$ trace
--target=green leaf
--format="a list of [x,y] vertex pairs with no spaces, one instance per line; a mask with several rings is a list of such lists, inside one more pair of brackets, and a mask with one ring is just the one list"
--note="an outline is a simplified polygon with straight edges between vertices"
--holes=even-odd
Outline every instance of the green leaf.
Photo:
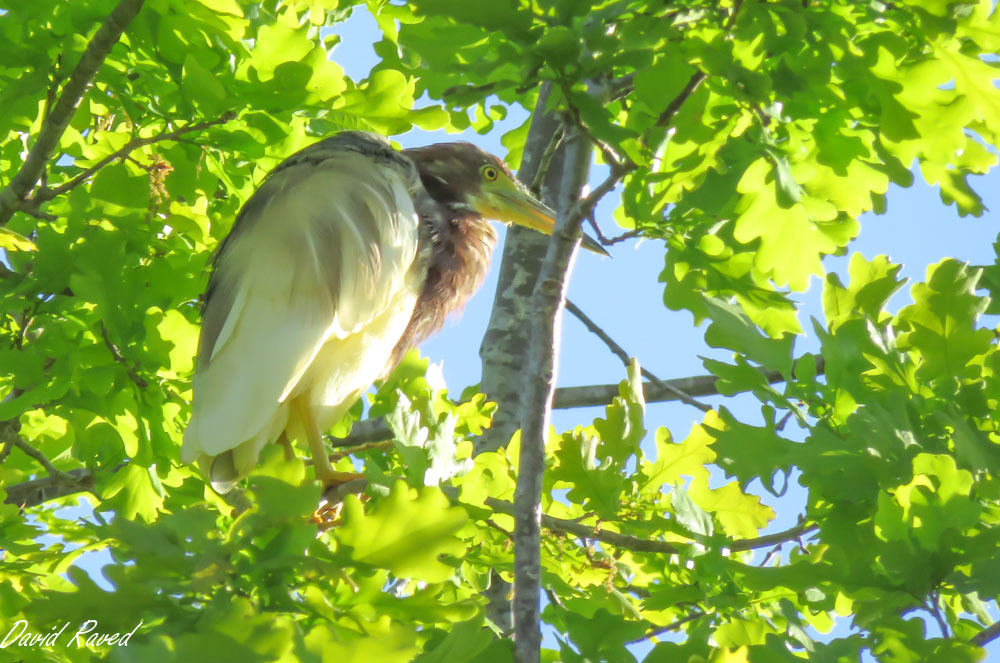
[[242,18],[244,15],[242,10],[236,0],[197,0],[202,4],[213,12],[222,13]]
[[89,191],[94,198],[129,208],[146,208],[149,200],[149,185],[146,177],[133,175],[125,165],[120,163],[106,166],[98,172]]
[[278,22],[271,25],[265,25],[261,27],[259,34],[250,53],[249,64],[256,72],[259,81],[268,81],[272,79],[276,70],[281,64],[301,61],[313,48],[313,44],[306,38],[304,30],[292,28],[282,22]]
[[454,575],[455,569],[438,559],[443,554],[459,557],[465,552],[465,545],[455,535],[465,524],[467,517],[463,509],[450,506],[447,499],[439,489],[430,487],[422,488],[415,496],[403,482],[395,482],[387,497],[376,502],[367,515],[357,497],[349,496],[344,503],[344,526],[336,532],[340,543],[351,548],[351,559],[363,564],[386,568],[399,577],[420,579],[429,582],[442,582]]
[[476,621],[470,621],[453,625],[443,639],[433,645],[429,645],[421,655],[414,659],[414,663],[453,663],[457,661],[469,661],[486,649],[493,639],[489,631]]
[[706,414],[705,423],[693,425],[689,437],[682,443],[674,443],[667,428],[659,428],[656,432],[656,461],[642,461],[641,474],[646,478],[641,485],[644,493],[659,494],[662,486],[676,483],[683,477],[695,478],[707,475],[708,471],[705,466],[717,457],[711,446],[713,439],[708,431],[708,427],[720,424],[717,413],[713,411]]
[[791,371],[794,336],[787,334],[777,339],[769,338],[763,335],[740,308],[728,302],[712,298],[706,298],[705,303],[712,322],[704,335],[706,342],[713,347],[730,349],[743,354],[749,359],[757,362],[766,368],[787,374]]
[[757,477],[773,495],[778,492],[774,485],[775,474],[783,471],[787,482],[787,474],[790,470],[795,446],[777,434],[772,415],[764,427],[751,426],[738,421],[724,408],[717,425],[702,424],[704,431],[713,438],[711,448],[716,454],[716,464],[725,470],[727,476],[735,476],[744,488]]
[[558,67],[563,67],[576,64],[580,60],[579,52],[583,44],[581,38],[568,27],[558,26],[544,32],[543,37],[536,42],[535,49],[538,54],[547,61]]
[[164,502],[164,495],[154,487],[150,469],[133,462],[116,472],[101,492],[102,508],[112,510],[130,520],[140,517],[147,522],[153,522]]
[[191,52],[184,59],[181,88],[189,102],[198,112],[207,117],[214,117],[222,114],[229,106],[228,96],[225,88],[216,76],[204,67]]
[[892,264],[887,256],[881,255],[868,262],[861,253],[854,253],[851,257],[849,266],[850,286],[844,287],[836,274],[828,274],[823,294],[823,306],[829,328],[833,331],[844,321],[862,316],[877,322],[882,312],[892,295],[902,287],[906,281],[897,277],[902,266]]
[[0,228],[0,249],[7,251],[34,251],[36,248],[34,242],[7,228]]
[[579,428],[560,435],[555,456],[558,461],[550,476],[553,481],[570,486],[568,497],[573,501],[584,505],[586,509],[595,511],[603,518],[612,519],[616,517],[620,508],[620,495],[625,486],[625,480],[619,467],[610,462],[605,463],[598,460],[598,449],[604,445],[604,441],[587,430]]
[[679,523],[695,534],[708,537],[714,533],[714,524],[710,515],[691,499],[687,491],[681,485],[675,485],[671,493],[671,505]]
[[779,202],[778,185],[788,194],[789,183],[776,184],[776,171],[769,167],[766,159],[758,159],[745,172],[736,189],[743,195],[737,208],[738,216],[734,232],[734,238],[745,244],[760,241],[754,260],[756,266],[780,285],[788,285],[794,290],[805,291],[810,275],[823,275],[821,260],[823,255],[832,253],[850,237],[833,238],[810,218],[809,209],[801,202],[786,206]]
[[953,259],[946,259],[928,268],[926,283],[915,284],[911,290],[914,303],[900,311],[898,318],[908,324],[910,331],[900,335],[899,346],[919,351],[921,359],[916,375],[926,380],[973,378],[979,375],[979,367],[970,362],[990,349],[993,335],[989,330],[975,328],[976,320],[985,311],[988,301],[974,294],[980,272],[968,270],[967,266]]

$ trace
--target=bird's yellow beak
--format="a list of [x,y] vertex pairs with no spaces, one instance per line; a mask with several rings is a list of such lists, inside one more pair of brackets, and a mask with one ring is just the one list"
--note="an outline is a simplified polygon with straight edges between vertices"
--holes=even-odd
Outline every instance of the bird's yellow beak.
[[[507,223],[512,223],[530,228],[548,235],[552,235],[556,217],[556,212],[530,195],[528,191],[513,181],[502,179],[484,186],[471,203],[474,209],[485,218]],[[598,254],[606,256],[610,255],[597,240],[584,233],[581,244],[584,248]]]

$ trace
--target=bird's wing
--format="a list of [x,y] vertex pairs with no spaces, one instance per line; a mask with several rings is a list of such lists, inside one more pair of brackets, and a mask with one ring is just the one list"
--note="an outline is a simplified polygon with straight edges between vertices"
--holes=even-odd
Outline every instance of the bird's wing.
[[393,151],[376,158],[328,140],[300,153],[278,168],[245,206],[234,229],[221,248],[210,283],[194,384],[193,414],[183,442],[182,457],[188,463],[203,454],[211,456],[230,450],[273,427],[275,414],[326,342],[355,335],[391,307],[412,306],[417,296],[399,296],[417,288],[422,280],[418,262],[419,223],[410,192],[416,181],[407,161],[395,159]]

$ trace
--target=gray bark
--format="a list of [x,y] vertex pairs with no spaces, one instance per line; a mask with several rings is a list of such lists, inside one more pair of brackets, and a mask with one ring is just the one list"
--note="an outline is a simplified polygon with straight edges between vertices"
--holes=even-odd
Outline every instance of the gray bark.
[[[528,306],[550,239],[530,229],[512,227],[507,231],[491,317],[480,348],[482,364],[482,390],[498,407],[491,426],[477,442],[476,452],[494,451],[508,443],[512,435],[520,426],[519,409],[530,329]],[[550,84],[545,84],[542,88],[529,131],[518,178],[529,187],[534,180],[546,150],[560,125],[559,118],[543,111],[550,92]],[[554,155],[542,183],[541,198],[554,209],[564,160],[564,150],[559,148]]]
[[[507,444],[514,432],[520,427],[519,408],[530,328],[527,306],[539,273],[548,243],[548,238],[530,229],[510,227],[506,235],[491,317],[480,348],[482,364],[482,391],[498,405],[492,424],[476,442],[475,452],[494,451]],[[560,125],[558,117],[544,111],[551,89],[548,83],[542,87],[529,129],[518,177],[527,187],[534,181],[546,151]],[[491,575],[491,585],[484,593],[488,600],[487,618],[506,634],[514,629],[509,596],[511,586],[494,571]],[[561,149],[552,158],[542,184],[542,199],[551,205],[556,201],[549,192],[556,190],[562,163]]]
[[541,498],[550,415],[556,379],[556,367],[559,348],[561,313],[574,252],[579,242],[581,215],[577,212],[582,190],[586,183],[592,156],[592,147],[587,137],[578,132],[565,142],[557,204],[558,218],[530,299],[528,311],[530,335],[526,349],[527,360],[522,374],[520,408],[521,437],[518,478],[515,494],[515,530],[514,535],[515,569],[513,606],[514,622],[515,658],[519,663],[539,663],[541,638],[540,625],[541,557],[540,544]]

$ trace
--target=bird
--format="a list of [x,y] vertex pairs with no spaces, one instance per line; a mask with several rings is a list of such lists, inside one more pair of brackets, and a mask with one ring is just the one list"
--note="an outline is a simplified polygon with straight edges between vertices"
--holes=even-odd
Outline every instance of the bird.
[[[192,414],[183,437],[181,461],[200,464],[216,492],[225,493],[251,472],[266,445],[280,442],[291,455],[293,439],[308,443],[317,480],[327,485],[348,481],[356,475],[333,470],[322,436],[378,379],[386,377],[408,351],[439,329],[449,314],[460,310],[484,279],[497,236],[489,220],[522,225],[551,235],[556,213],[531,195],[500,159],[467,142],[449,142],[402,150],[395,149],[385,137],[362,131],[344,131],[322,139],[287,158],[272,170],[239,211],[232,228],[214,254],[202,306],[202,321],[193,379]],[[607,256],[600,243],[584,234],[583,247]]]

